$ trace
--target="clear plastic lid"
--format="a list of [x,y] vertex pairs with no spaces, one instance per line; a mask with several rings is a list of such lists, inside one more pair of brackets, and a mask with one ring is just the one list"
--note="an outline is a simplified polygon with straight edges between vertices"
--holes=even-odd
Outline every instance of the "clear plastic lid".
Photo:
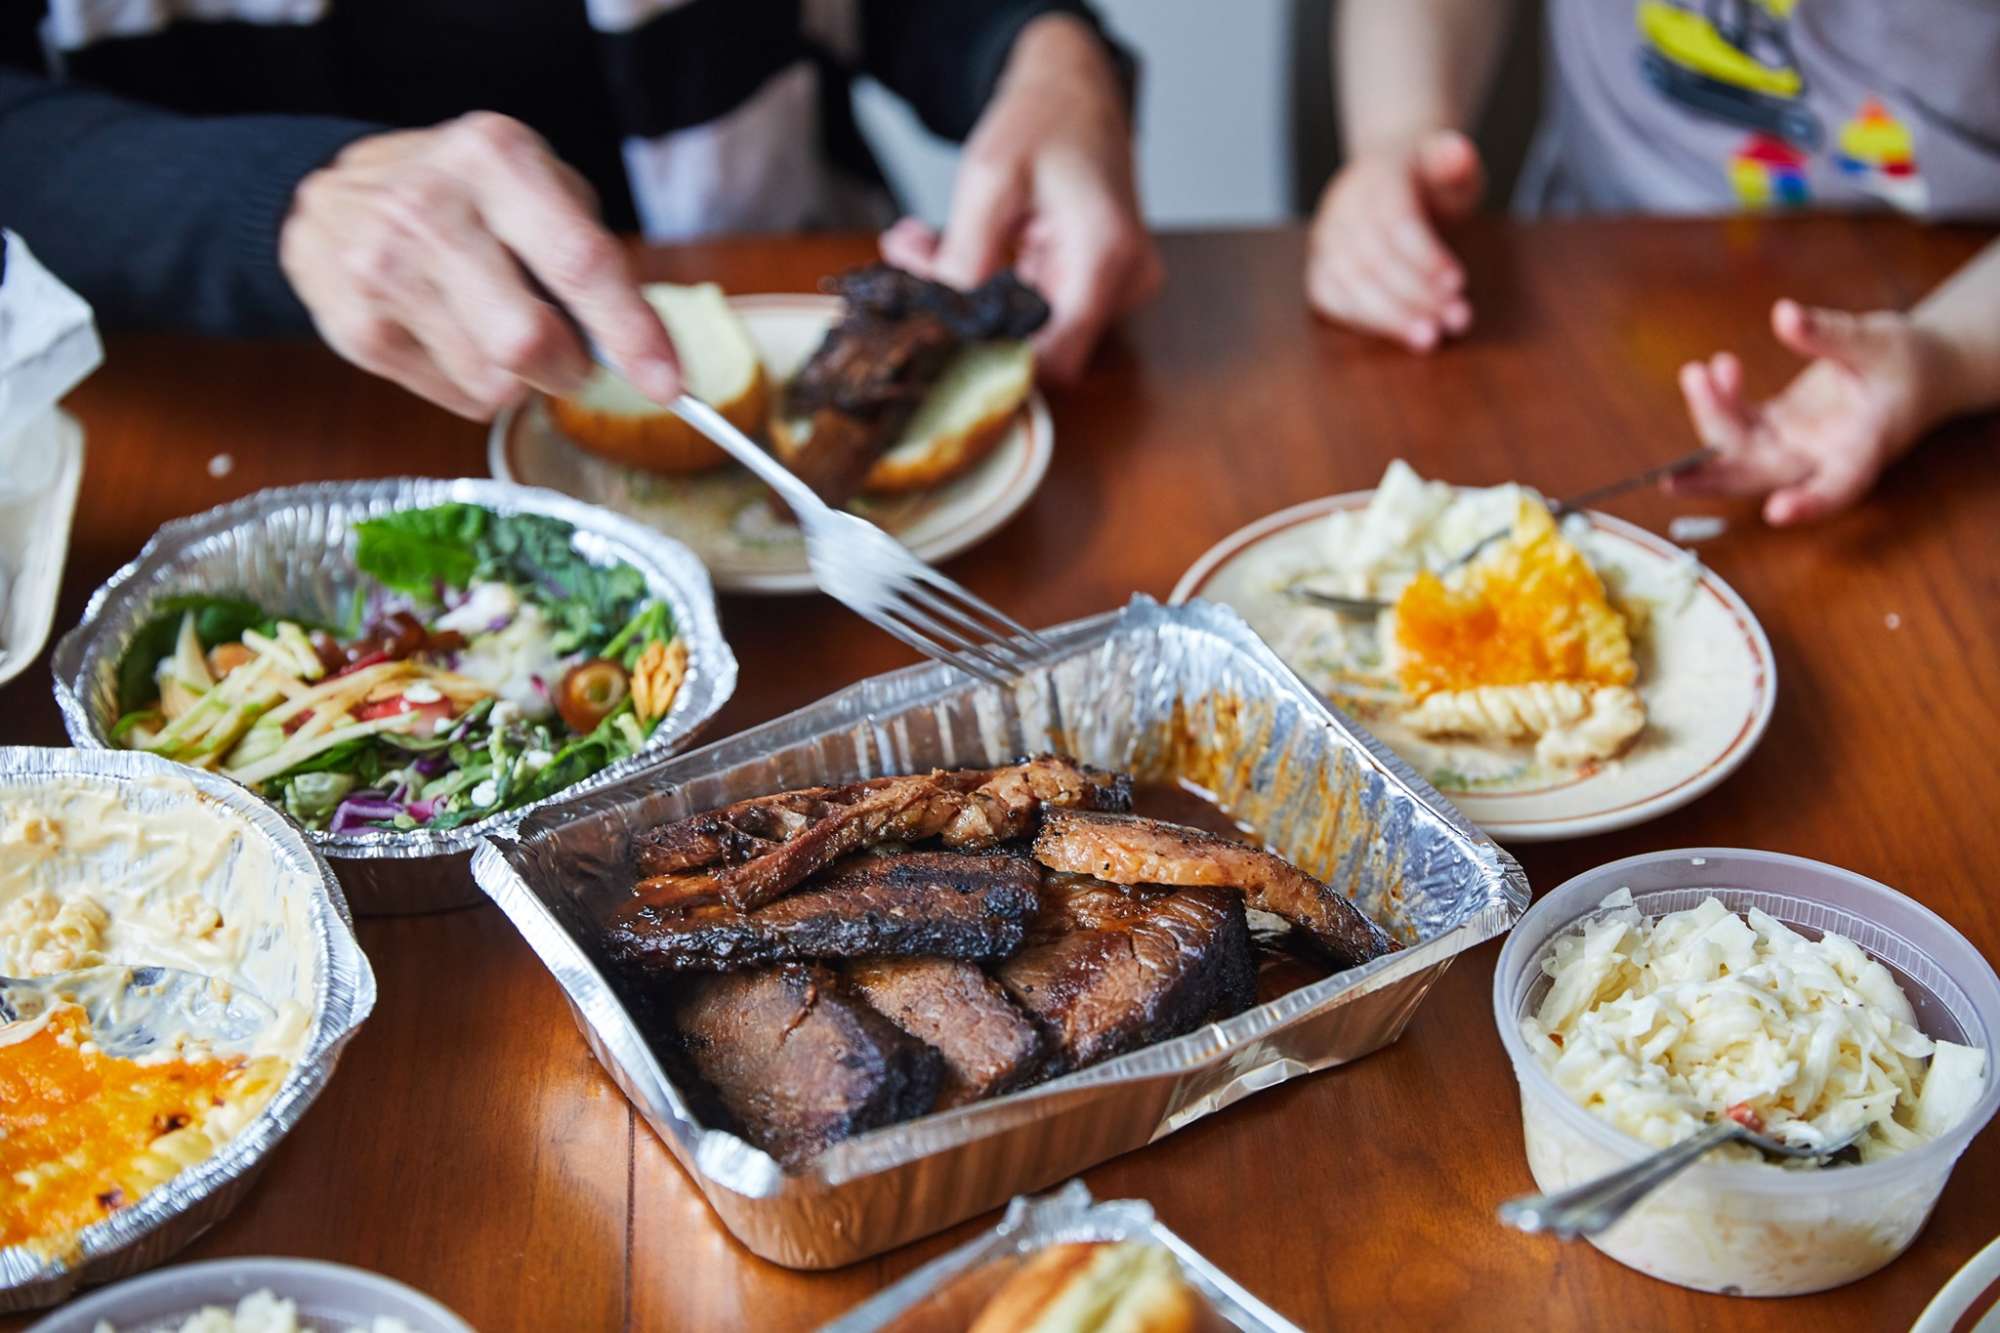
[[1753,906],[1806,933],[1841,933],[1889,968],[1908,995],[1926,1034],[1985,1050],[1985,1090],[1968,1115],[1954,1129],[1916,1148],[1865,1164],[1821,1172],[1775,1171],[1753,1163],[1703,1162],[1688,1173],[1723,1173],[1730,1189],[1792,1194],[1860,1189],[1873,1180],[1926,1169],[1945,1170],[2000,1109],[2000,1073],[1996,1072],[1996,1044],[2000,1044],[2000,978],[1971,942],[1929,908],[1902,893],[1852,872],[1801,857],[1756,850],[1705,848],[1656,852],[1612,862],[1581,874],[1538,899],[1508,937],[1494,974],[1494,1017],[1518,1080],[1545,1100],[1570,1130],[1631,1159],[1654,1150],[1574,1102],[1544,1071],[1520,1032],[1520,1020],[1531,1012],[1547,984],[1541,965],[1553,941],[1596,914],[1603,899],[1620,888],[1629,889],[1639,910],[1650,918],[1695,906],[1710,895],[1738,913]]

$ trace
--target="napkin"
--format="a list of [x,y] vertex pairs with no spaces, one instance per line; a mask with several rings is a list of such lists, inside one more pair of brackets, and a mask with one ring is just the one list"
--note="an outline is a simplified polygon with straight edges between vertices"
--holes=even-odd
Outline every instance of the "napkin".
[[40,493],[53,475],[57,458],[55,403],[102,362],[102,349],[89,305],[40,264],[17,233],[0,231],[0,504]]

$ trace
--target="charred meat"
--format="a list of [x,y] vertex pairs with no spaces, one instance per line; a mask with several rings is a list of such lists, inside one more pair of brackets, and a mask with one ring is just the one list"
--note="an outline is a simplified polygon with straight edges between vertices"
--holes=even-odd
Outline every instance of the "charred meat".
[[786,388],[786,412],[811,418],[811,432],[790,466],[827,504],[842,505],[856,493],[882,450],[897,437],[961,346],[969,342],[1024,338],[1047,320],[1047,303],[1011,273],[1002,273],[971,292],[961,292],[880,263],[842,274],[825,285],[846,300],[846,311]]
[[1344,896],[1279,856],[1208,832],[1136,816],[1095,811],[1050,810],[1035,843],[1035,857],[1050,868],[1122,884],[1229,887],[1240,890],[1254,907],[1279,915],[1308,934],[1321,950],[1342,967],[1358,965],[1399,947]]
[[788,965],[701,978],[688,983],[672,1005],[672,1020],[685,1055],[727,1116],[748,1140],[789,1167],[798,1167],[832,1144],[877,1127],[924,1114],[933,1108],[943,1071],[942,1058],[853,995],[834,972],[818,966]]
[[1007,993],[1039,1022],[1054,1044],[1061,1069],[1073,1069],[1188,1032],[1201,1024],[1237,1013],[1255,1003],[1255,963],[1241,894],[1207,887],[1129,891],[1081,879],[1051,886],[1034,941],[995,971]]
[[608,925],[608,944],[615,957],[655,968],[716,971],[781,961],[929,955],[942,959],[997,959],[1016,951],[1038,906],[1040,867],[1020,856],[910,852],[850,857],[796,892],[748,912],[722,904],[663,910],[640,902],[626,906]]
[[1050,313],[1046,301],[1011,270],[1002,271],[971,291],[961,291],[880,262],[852,269],[821,282],[822,290],[843,298],[850,310],[890,322],[924,314],[937,320],[964,342],[1027,338],[1043,326]]
[[847,965],[846,977],[873,1007],[913,1037],[936,1049],[945,1061],[945,1075],[937,1103],[939,1110],[1007,1091],[1033,1079],[1043,1066],[1044,1044],[1035,1026],[992,979],[971,963],[939,958],[873,960]]
[[1043,756],[1018,765],[992,770],[960,770],[867,781],[842,788],[819,788],[743,802],[650,831],[636,839],[635,859],[646,876],[635,888],[641,905],[664,913],[719,901],[746,912],[774,900],[838,858],[881,842],[917,842],[940,836],[947,847],[974,850],[1028,835],[1045,807],[1067,806],[1111,810],[1130,808],[1130,780],[1057,756]]

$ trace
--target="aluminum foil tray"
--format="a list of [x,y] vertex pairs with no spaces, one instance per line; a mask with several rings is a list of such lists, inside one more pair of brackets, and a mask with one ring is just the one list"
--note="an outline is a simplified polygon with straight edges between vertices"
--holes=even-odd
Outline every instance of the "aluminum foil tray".
[[[306,898],[307,939],[292,939],[273,931],[265,948],[295,950],[297,990],[312,995],[311,1018],[300,1056],[267,1106],[217,1153],[141,1197],[138,1202],[83,1230],[70,1254],[52,1257],[22,1245],[0,1250],[0,1313],[45,1307],[64,1299],[81,1286],[103,1283],[154,1266],[180,1250],[232,1210],[279,1141],[298,1123],[332,1076],[339,1053],[376,1003],[375,977],[355,938],[346,900],[327,863],[280,812],[229,780],[143,753],[0,747],[0,793],[63,783],[100,783],[126,788],[161,777],[189,783],[206,799],[243,819],[247,836],[269,854],[285,889]],[[138,792],[131,799],[141,802],[182,800],[171,793]]]
[[[571,523],[577,549],[597,563],[623,561],[642,571],[651,594],[667,602],[689,647],[689,667],[681,691],[641,752],[608,767],[565,794],[598,788],[686,745],[733,693],[738,666],[721,632],[707,571],[687,547],[655,530],[558,493],[485,480],[433,480],[404,478],[275,488],[164,526],[132,561],[93,594],[80,625],[64,637],[53,656],[56,695],[72,742],[82,748],[113,748],[108,733],[117,720],[116,668],[128,644],[164,598],[190,592],[240,596],[272,610],[339,622],[359,578],[353,564],[354,524],[388,512],[458,501],[479,504],[501,514],[536,513]],[[405,914],[466,906],[482,901],[465,865],[481,836],[516,821],[531,805],[450,830],[305,832],[307,839],[334,863],[358,914]]]
[[[1438,974],[1457,953],[1507,930],[1526,908],[1529,892],[1520,867],[1385,748],[1316,697],[1232,611],[1204,602],[1169,608],[1141,597],[1125,609],[1047,631],[1063,655],[1005,690],[929,664],[866,680],[800,711],[531,816],[475,854],[474,873],[559,981],[594,1052],[707,1196],[724,1225],[757,1255],[796,1269],[837,1267],[931,1233],[1158,1138],[1272,1084],[1358,1058],[1395,1039]],[[1010,1095],[873,1131],[838,1144],[794,1174],[737,1136],[702,1124],[654,1054],[603,964],[594,920],[630,893],[629,838],[640,829],[756,794],[939,767],[991,765],[1052,748],[1150,780],[1191,780],[1297,864],[1345,889],[1409,947],[1307,985],[1218,1024]]]
[[[1159,1245],[1174,1254],[1185,1277],[1229,1325],[1246,1333],[1299,1333],[1298,1328],[1255,1297],[1155,1218],[1151,1205],[1139,1200],[1096,1202],[1083,1182],[1076,1179],[1055,1193],[1038,1198],[1016,1197],[1000,1223],[991,1231],[921,1267],[845,1315],[823,1326],[820,1333],[897,1333],[907,1315],[909,1328],[962,1326],[962,1321],[924,1320],[918,1307],[946,1295],[962,1280],[978,1282],[983,1268],[1028,1256],[1049,1245],[1077,1242],[1141,1242]],[[954,1314],[965,1315],[977,1308],[978,1295],[963,1304],[951,1307]]]

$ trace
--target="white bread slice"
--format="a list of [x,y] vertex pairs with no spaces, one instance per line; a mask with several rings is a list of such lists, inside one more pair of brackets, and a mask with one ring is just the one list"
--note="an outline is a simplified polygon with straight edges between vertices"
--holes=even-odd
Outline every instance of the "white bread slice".
[[[958,352],[898,438],[879,457],[863,482],[863,491],[879,494],[904,493],[934,487],[969,468],[1000,442],[1034,383],[1034,358],[1031,346],[1023,340],[972,344]],[[811,437],[810,419],[777,415],[770,422],[774,451],[785,461],[796,457]]]
[[[648,284],[643,293],[661,316],[679,354],[688,392],[717,408],[731,422],[754,437],[765,428],[770,393],[763,366],[746,327],[717,284],[707,283],[691,286]],[[600,368],[574,397],[550,400],[550,412],[559,428],[581,447],[634,467],[666,474],[695,472],[722,464],[727,456],[685,423],[642,395],[623,378]]]

